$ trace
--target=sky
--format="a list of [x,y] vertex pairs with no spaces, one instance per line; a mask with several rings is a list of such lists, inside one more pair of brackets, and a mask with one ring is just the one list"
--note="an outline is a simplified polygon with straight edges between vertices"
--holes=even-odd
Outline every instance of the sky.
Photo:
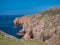
[[20,15],[33,14],[41,12],[50,8],[52,8],[59,7],[60,5],[60,0],[0,0],[0,15]]

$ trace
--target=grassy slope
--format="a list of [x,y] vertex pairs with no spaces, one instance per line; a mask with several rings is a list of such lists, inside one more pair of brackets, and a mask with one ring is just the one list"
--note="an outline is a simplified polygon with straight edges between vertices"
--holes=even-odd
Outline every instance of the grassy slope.
[[22,40],[17,40],[17,43],[16,40],[10,40],[6,38],[7,39],[3,38],[1,39],[0,40],[0,45],[46,45],[48,44],[37,41],[27,40],[20,41]]
[[47,44],[39,41],[33,40],[27,40],[19,39],[15,38],[17,39],[13,38],[12,39],[5,36],[3,32],[2,34],[0,31],[0,45],[47,45]]

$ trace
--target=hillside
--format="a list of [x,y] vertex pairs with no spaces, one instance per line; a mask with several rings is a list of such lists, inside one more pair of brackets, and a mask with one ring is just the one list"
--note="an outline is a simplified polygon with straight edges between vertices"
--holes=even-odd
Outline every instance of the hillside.
[[0,32],[0,45],[47,45],[47,43],[42,42],[35,40],[28,40],[18,39],[12,36],[5,33],[1,31]]
[[22,17],[20,18],[16,18],[14,21],[15,26],[20,26],[20,24],[23,28],[21,31],[20,30],[18,34],[17,32],[18,35],[23,36],[23,39],[28,40],[39,40],[45,42],[46,42],[50,45],[60,45],[60,7],[56,8],[53,8],[48,10],[35,15],[31,15]]

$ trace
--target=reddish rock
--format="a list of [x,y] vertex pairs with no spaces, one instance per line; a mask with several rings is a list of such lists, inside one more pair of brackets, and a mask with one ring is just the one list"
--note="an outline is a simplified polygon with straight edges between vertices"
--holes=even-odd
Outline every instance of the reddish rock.
[[[14,21],[14,25],[17,26],[19,26],[21,24],[23,28],[21,29],[23,30],[19,31],[18,35],[23,35],[23,37],[25,40],[36,39],[40,39],[41,36],[44,41],[48,40],[52,38],[56,35],[60,35],[59,33],[60,31],[60,12],[59,14],[60,7],[59,10],[57,9],[52,10],[52,9],[45,12],[42,12],[42,13],[31,16],[25,16],[20,18],[16,18]],[[42,34],[43,32],[43,36]]]

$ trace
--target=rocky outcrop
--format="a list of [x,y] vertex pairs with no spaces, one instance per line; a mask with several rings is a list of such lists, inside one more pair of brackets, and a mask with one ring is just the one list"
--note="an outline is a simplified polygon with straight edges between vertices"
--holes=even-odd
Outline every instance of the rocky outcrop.
[[[35,39],[43,41],[46,41],[46,43],[48,39],[49,40],[53,38],[55,38],[53,37],[57,35],[58,37],[60,34],[60,8],[53,8],[55,9],[51,9],[47,11],[34,15],[25,16],[20,18],[16,18],[14,21],[14,25],[16,26],[20,26],[21,25],[23,27],[21,31],[19,31],[18,35],[23,36],[24,39],[27,40]],[[58,40],[58,39],[57,38],[57,40]]]

